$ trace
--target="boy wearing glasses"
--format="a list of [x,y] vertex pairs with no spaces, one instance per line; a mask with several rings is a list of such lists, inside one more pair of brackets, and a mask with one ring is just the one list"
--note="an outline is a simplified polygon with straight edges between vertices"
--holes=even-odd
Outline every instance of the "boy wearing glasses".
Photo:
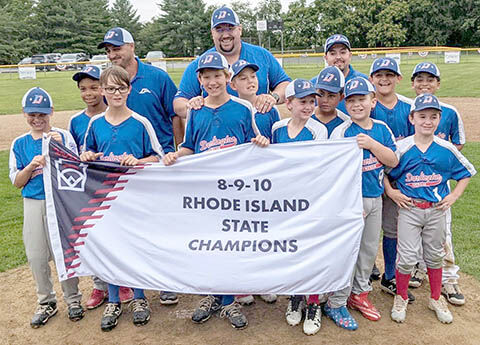
[[[112,66],[104,71],[100,78],[102,93],[109,105],[105,112],[93,117],[88,126],[85,138],[85,152],[80,155],[81,161],[89,161],[100,160],[117,162],[122,165],[133,166],[140,163],[159,162],[159,156],[163,156],[163,151],[156,136],[152,124],[144,117],[139,115],[128,108],[126,104],[127,98],[131,90],[130,80],[128,74],[122,67]],[[119,287],[108,283],[108,303],[103,314],[101,325],[102,331],[109,331],[115,327],[122,312],[119,294]],[[145,325],[150,320],[150,309],[142,289],[134,289],[134,299],[132,303],[133,317],[133,323],[138,326]]]

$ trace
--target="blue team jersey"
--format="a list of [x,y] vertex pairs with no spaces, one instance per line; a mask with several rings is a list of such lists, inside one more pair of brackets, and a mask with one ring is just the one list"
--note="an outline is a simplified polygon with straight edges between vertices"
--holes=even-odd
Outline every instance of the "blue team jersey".
[[450,105],[440,102],[442,110],[440,122],[435,134],[442,139],[452,142],[454,144],[461,145],[465,144],[466,140],[464,126],[461,117],[456,108]]
[[336,113],[337,113],[336,117],[327,123],[323,123],[314,113],[311,117],[311,118],[319,122],[327,128],[328,134],[329,139],[334,129],[343,123],[348,120],[350,120],[350,117],[344,113],[337,109],[336,108]]
[[287,118],[277,122],[273,125],[272,132],[272,143],[282,143],[302,141],[315,140],[324,140],[328,138],[328,132],[326,127],[319,122],[314,120],[311,118],[308,119],[303,129],[293,138],[290,137],[288,133],[288,124],[291,118]]
[[[396,148],[395,140],[392,132],[384,122],[378,120],[372,119],[373,123],[371,129],[365,129],[359,126],[350,120],[339,126],[335,129],[331,136],[332,139],[351,137],[354,137],[361,133],[363,133],[371,137],[381,144],[395,152]],[[384,173],[384,166],[369,150],[363,149],[362,178],[362,196],[368,198],[375,198],[381,196],[384,190],[384,185],[383,181]]]
[[153,155],[163,155],[163,151],[156,136],[152,125],[146,118],[135,113],[118,125],[113,125],[108,122],[105,117],[105,113],[93,116],[89,124],[85,138],[85,151],[102,152],[103,156],[99,159],[107,161],[119,162],[128,155],[132,155],[138,159],[144,158]]
[[[349,72],[347,76],[345,78],[345,84],[351,79],[358,77],[362,77],[368,80],[368,76],[354,69],[352,65],[350,63],[349,66]],[[344,114],[348,114],[345,104],[345,99],[344,99],[338,103],[337,109],[344,113]],[[316,76],[310,80],[314,86],[316,83],[317,76]]]
[[153,127],[159,142],[165,152],[175,152],[172,122],[172,118],[175,114],[173,107],[173,100],[177,90],[175,85],[167,73],[155,66],[144,64],[137,57],[138,70],[136,75],[131,82],[132,90],[127,100],[127,107],[148,119]]
[[256,112],[255,117],[255,122],[259,131],[261,135],[267,138],[272,142],[272,128],[274,123],[280,120],[278,109],[274,106],[269,112],[265,113]]
[[450,191],[447,183],[449,179],[459,180],[473,176],[476,172],[472,164],[458,151],[454,145],[442,139],[435,137],[432,143],[424,153],[417,148],[413,135],[398,142],[397,156],[399,157],[399,165],[395,168],[390,170],[388,174],[392,179],[396,180],[398,189],[405,195],[411,198],[422,199],[435,203],[440,201],[451,192]]
[[[29,132],[14,139],[11,146],[9,161],[9,176],[13,184],[18,173],[31,163],[34,157],[38,155],[42,155],[42,138],[35,140]],[[45,199],[43,176],[43,168],[38,168],[33,171],[30,179],[22,189],[21,195],[25,198],[41,200]],[[74,153],[78,154],[77,148],[74,140],[72,136],[68,131],[53,127],[50,130],[60,133],[64,145]]]
[[[261,47],[241,41],[242,44],[239,58],[259,66],[259,69],[256,73],[259,82],[257,94],[265,94],[272,90],[274,90],[276,86],[282,82],[291,80],[275,58],[269,51]],[[185,70],[180,83],[178,91],[175,98],[180,97],[188,99],[201,95],[206,97],[207,93],[203,91],[197,78],[196,70],[198,66],[198,58],[189,64]],[[230,95],[238,96],[237,92],[228,86],[227,90]],[[216,47],[213,47],[206,52],[216,51]]]
[[254,109],[250,102],[231,96],[230,100],[215,109],[205,106],[197,110],[193,109],[189,110],[187,114],[187,122],[184,140],[181,146],[192,150],[197,153],[226,148],[249,142],[259,133],[254,121]]
[[397,102],[391,110],[377,101],[375,108],[371,111],[371,118],[382,121],[387,124],[392,131],[396,140],[399,140],[414,134],[414,126],[410,122],[408,118],[409,116],[411,105],[414,102],[410,99],[401,95],[397,94]]
[[71,133],[76,144],[79,152],[83,152],[83,148],[85,135],[91,117],[86,114],[86,109],[76,114],[71,117],[68,127],[69,132]]

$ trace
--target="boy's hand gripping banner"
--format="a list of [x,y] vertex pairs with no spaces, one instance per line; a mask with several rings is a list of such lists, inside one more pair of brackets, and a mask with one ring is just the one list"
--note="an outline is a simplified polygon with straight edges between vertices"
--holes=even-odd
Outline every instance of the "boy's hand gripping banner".
[[354,139],[319,142],[305,142],[271,145],[265,149],[250,144],[186,157],[167,167],[160,163],[134,167],[128,167],[106,162],[80,162],[78,157],[53,140],[45,139],[44,144],[47,165],[44,170],[48,222],[51,241],[60,281],[72,277],[95,275],[107,282],[130,287],[188,293],[214,294],[314,294],[339,290],[349,285],[359,246],[363,226],[361,184],[362,153]]

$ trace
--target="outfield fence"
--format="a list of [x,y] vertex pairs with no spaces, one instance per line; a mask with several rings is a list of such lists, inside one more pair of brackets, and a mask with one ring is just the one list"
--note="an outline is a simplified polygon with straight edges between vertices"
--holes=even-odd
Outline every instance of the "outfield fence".
[[[448,47],[444,46],[440,47],[407,47],[385,48],[352,48],[352,61],[357,62],[363,61],[371,63],[375,58],[380,57],[389,56],[393,57],[402,64],[415,64],[421,61],[430,61],[437,64],[446,63],[455,63],[472,62],[477,61],[480,56],[480,48],[468,48]],[[324,66],[324,53],[319,53],[312,50],[297,51],[282,53],[273,51],[274,55],[285,67],[299,65],[315,65],[319,67]],[[30,67],[35,67],[39,73],[47,73],[60,72],[66,69],[64,65],[52,63],[45,63],[43,64],[5,65],[0,65],[0,73],[11,73],[13,79],[15,74],[19,72],[19,68]],[[149,59],[148,62],[158,66],[168,71],[183,70],[196,57],[182,57],[178,58],[167,58]],[[97,61],[93,62],[76,62],[68,63],[72,68],[81,69],[84,65],[93,64],[103,67],[107,65],[108,61]],[[458,54],[458,60],[455,60]]]

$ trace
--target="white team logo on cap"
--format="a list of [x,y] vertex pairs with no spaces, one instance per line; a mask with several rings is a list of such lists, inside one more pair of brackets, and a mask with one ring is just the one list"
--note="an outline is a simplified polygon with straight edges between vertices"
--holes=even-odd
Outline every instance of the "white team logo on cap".
[[333,80],[335,76],[331,73],[328,73],[327,76],[326,74],[322,80],[324,82],[329,82]]
[[304,89],[308,89],[312,87],[310,82],[308,81],[304,81],[302,87]]
[[218,19],[222,19],[226,17],[227,15],[227,11],[221,11],[218,15],[217,19],[218,17]]
[[203,63],[207,64],[212,62],[214,57],[214,56],[212,53],[211,55],[207,55],[204,59]]
[[60,158],[61,159],[56,160],[55,163],[57,171],[57,185],[58,190],[64,190],[80,192],[84,192],[85,188],[85,184],[87,179],[87,164],[82,163],[78,163],[70,161],[66,161]]
[[112,31],[107,32],[107,33],[104,38],[105,39],[109,39],[113,37],[115,35],[115,31],[112,30]]
[[32,104],[41,104],[42,100],[43,100],[43,96],[41,95],[35,95],[35,97],[33,101],[32,100]]

